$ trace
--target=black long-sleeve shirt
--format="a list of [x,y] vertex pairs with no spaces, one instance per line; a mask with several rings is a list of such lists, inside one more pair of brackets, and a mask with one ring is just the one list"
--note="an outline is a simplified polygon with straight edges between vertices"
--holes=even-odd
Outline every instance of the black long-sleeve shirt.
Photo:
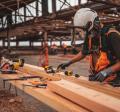
[[[105,38],[104,45],[106,48],[107,46],[107,50],[105,47],[106,50],[104,51],[108,52],[109,51],[112,56],[116,57],[116,59],[120,59],[120,35],[119,34],[115,32],[112,32],[107,35],[109,36],[105,36],[101,38]],[[87,55],[90,54],[89,48],[89,44],[88,46],[89,43],[88,40],[85,40],[82,51],[83,55]],[[98,42],[99,43],[97,39],[95,43],[95,41],[93,37],[94,42],[92,43],[95,44],[97,47]]]

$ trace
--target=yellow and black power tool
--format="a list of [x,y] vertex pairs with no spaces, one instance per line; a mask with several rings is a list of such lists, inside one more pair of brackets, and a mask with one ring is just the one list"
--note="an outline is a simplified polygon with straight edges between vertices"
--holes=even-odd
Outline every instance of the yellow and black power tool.
[[6,73],[7,74],[12,73],[16,73],[16,70],[20,69],[19,68],[24,66],[24,59],[17,59],[11,60],[3,58],[1,61],[0,72],[5,74]]
[[24,65],[24,59],[16,59],[18,60],[13,60],[13,70],[16,70],[20,68],[18,67],[23,67]]
[[79,78],[81,76],[78,74],[74,74],[73,71],[66,71],[63,73],[67,76],[76,76],[74,77]]
[[57,71],[52,67],[54,66],[45,66],[44,69],[46,73],[55,73]]
[[[45,66],[44,69],[46,73],[52,73],[54,75],[56,73],[62,71],[60,70],[57,68],[58,69],[53,68],[53,66]],[[81,76],[79,74],[75,74],[71,71],[64,71],[64,74],[67,76],[75,76],[77,78]]]

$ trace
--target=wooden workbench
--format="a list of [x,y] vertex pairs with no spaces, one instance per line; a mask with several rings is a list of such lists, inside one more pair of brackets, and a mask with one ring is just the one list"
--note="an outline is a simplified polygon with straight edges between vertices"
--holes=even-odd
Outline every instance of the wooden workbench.
[[[0,80],[11,78],[17,78],[21,76],[32,75],[37,75],[42,76],[47,79],[49,80],[47,89],[38,88],[28,87],[23,88],[23,84],[28,84],[29,82],[29,80],[21,81],[11,81],[7,82],[10,83],[14,86],[35,98],[48,105],[54,109],[61,112],[120,112],[120,107],[119,109],[120,103],[120,88],[114,88],[110,86],[106,85],[102,85],[99,83],[94,83],[87,81],[87,79],[81,77],[77,79],[73,77],[67,77],[62,74],[63,75],[59,76],[58,75],[55,77],[45,73],[42,68],[31,65],[25,64],[25,68],[19,70],[21,71],[17,74],[4,74],[0,75]],[[50,80],[54,80],[55,81],[50,81]]]

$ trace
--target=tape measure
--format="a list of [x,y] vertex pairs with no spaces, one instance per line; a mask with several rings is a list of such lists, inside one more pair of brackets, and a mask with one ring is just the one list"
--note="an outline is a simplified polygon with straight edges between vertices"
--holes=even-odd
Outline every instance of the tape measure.
[[63,73],[67,76],[76,76],[74,77],[79,78],[81,76],[78,74],[73,74],[73,72],[71,71],[66,71]]
[[66,76],[72,76],[73,74],[73,72],[71,71],[66,71],[64,72]]

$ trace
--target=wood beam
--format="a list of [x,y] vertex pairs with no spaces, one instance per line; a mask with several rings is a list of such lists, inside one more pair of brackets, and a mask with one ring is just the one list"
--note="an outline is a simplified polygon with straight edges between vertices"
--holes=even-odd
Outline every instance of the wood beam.
[[46,72],[40,71],[42,70],[37,67],[33,65],[25,64],[24,68],[19,69],[20,71],[26,73],[34,75],[38,75],[44,78],[45,79],[50,80],[50,81],[52,80],[57,81],[62,79],[58,76],[54,76],[49,74],[44,73]]
[[77,79],[73,77],[67,77],[62,75],[64,74],[61,74],[63,79],[66,80],[67,80],[74,83],[78,84],[87,88],[92,89],[96,91],[99,91],[100,92],[108,95],[114,97],[118,99],[120,99],[120,92],[118,88],[114,88],[111,86],[107,84],[101,84],[98,82],[93,82],[89,81],[88,77],[81,76],[79,79]]
[[104,94],[94,90],[86,88],[80,85],[75,84],[65,80],[61,80],[56,82],[55,81],[51,82],[48,82],[48,88],[54,92],[68,99],[81,106],[82,106],[87,109],[94,112],[115,112],[119,111],[120,100],[112,97],[108,95]]
[[[59,112],[90,112],[77,105],[69,101],[68,100],[61,97],[55,94],[48,89],[36,88],[27,87],[23,87],[23,85],[27,84],[25,85],[31,84],[27,81],[8,81],[8,84],[12,84],[13,87],[17,87],[17,89],[22,91],[23,92],[24,92],[32,97],[37,99],[39,101],[49,106]],[[7,74],[3,75],[0,75],[0,79],[1,83],[4,79],[9,79],[18,78],[22,76],[26,76],[26,74],[24,73],[19,72],[21,73],[11,75]],[[19,93],[18,94],[19,96]]]

